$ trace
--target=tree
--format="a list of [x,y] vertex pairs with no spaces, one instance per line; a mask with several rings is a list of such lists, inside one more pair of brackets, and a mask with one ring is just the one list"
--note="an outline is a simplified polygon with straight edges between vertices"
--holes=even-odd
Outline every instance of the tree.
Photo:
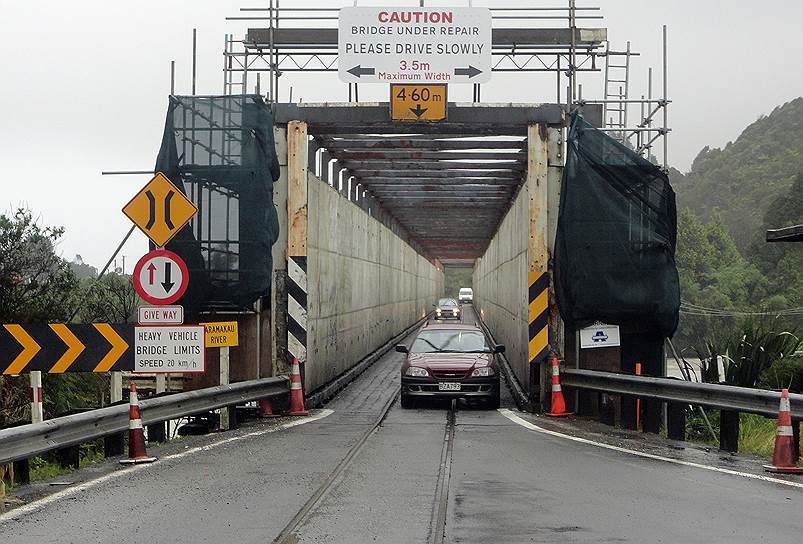
[[133,322],[138,307],[141,302],[133,287],[130,276],[110,272],[99,279],[94,278],[85,280],[82,284],[85,294],[85,299],[79,314],[82,322],[99,322],[120,323]]
[[[77,297],[78,283],[67,262],[55,253],[55,248],[63,233],[61,228],[39,226],[30,210],[20,209],[10,216],[0,214],[0,323],[54,322],[68,319]],[[25,417],[29,401],[26,385],[21,380],[0,375],[0,427]]]

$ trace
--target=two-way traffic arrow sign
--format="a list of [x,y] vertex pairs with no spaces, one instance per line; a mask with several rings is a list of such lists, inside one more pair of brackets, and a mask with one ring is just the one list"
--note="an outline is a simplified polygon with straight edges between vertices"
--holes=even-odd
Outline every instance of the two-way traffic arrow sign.
[[97,324],[5,324],[0,327],[0,372],[7,375],[18,374],[35,370],[52,373],[77,372],[107,372],[113,370],[132,370],[134,360],[131,346],[133,342],[134,325],[122,324],[95,323]]
[[141,258],[136,264],[132,278],[136,292],[148,303],[158,305],[168,305],[179,299],[186,291],[189,281],[189,271],[183,259],[175,253],[167,250],[154,250]]

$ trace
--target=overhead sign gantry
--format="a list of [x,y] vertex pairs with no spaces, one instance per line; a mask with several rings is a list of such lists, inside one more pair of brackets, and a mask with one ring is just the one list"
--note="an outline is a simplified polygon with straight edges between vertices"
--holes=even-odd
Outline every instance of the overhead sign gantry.
[[338,73],[341,80],[348,83],[367,82],[410,83],[484,83],[489,81],[491,76],[492,18],[488,8],[422,8],[352,7],[341,9],[339,15],[338,46],[339,50]]

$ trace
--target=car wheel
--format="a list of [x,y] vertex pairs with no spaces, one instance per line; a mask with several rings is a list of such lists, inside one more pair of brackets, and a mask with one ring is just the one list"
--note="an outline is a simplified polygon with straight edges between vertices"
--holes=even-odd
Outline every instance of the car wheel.
[[401,399],[400,403],[402,408],[405,409],[409,409],[414,408],[415,400],[408,395],[401,393]]
[[498,386],[493,396],[487,399],[485,402],[484,408],[488,410],[496,410],[500,408],[500,389]]

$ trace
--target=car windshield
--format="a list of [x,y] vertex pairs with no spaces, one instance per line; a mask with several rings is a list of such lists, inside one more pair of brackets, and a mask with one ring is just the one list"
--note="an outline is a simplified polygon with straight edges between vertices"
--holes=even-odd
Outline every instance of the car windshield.
[[442,307],[452,307],[457,305],[456,301],[452,299],[440,299],[438,305]]
[[478,352],[487,353],[491,351],[482,333],[478,331],[468,330],[428,330],[420,333],[414,342],[411,348],[411,353],[439,353],[443,352],[466,353]]
[[462,294],[470,294],[472,293],[472,289],[468,288],[462,288],[464,289],[460,289],[459,293]]

